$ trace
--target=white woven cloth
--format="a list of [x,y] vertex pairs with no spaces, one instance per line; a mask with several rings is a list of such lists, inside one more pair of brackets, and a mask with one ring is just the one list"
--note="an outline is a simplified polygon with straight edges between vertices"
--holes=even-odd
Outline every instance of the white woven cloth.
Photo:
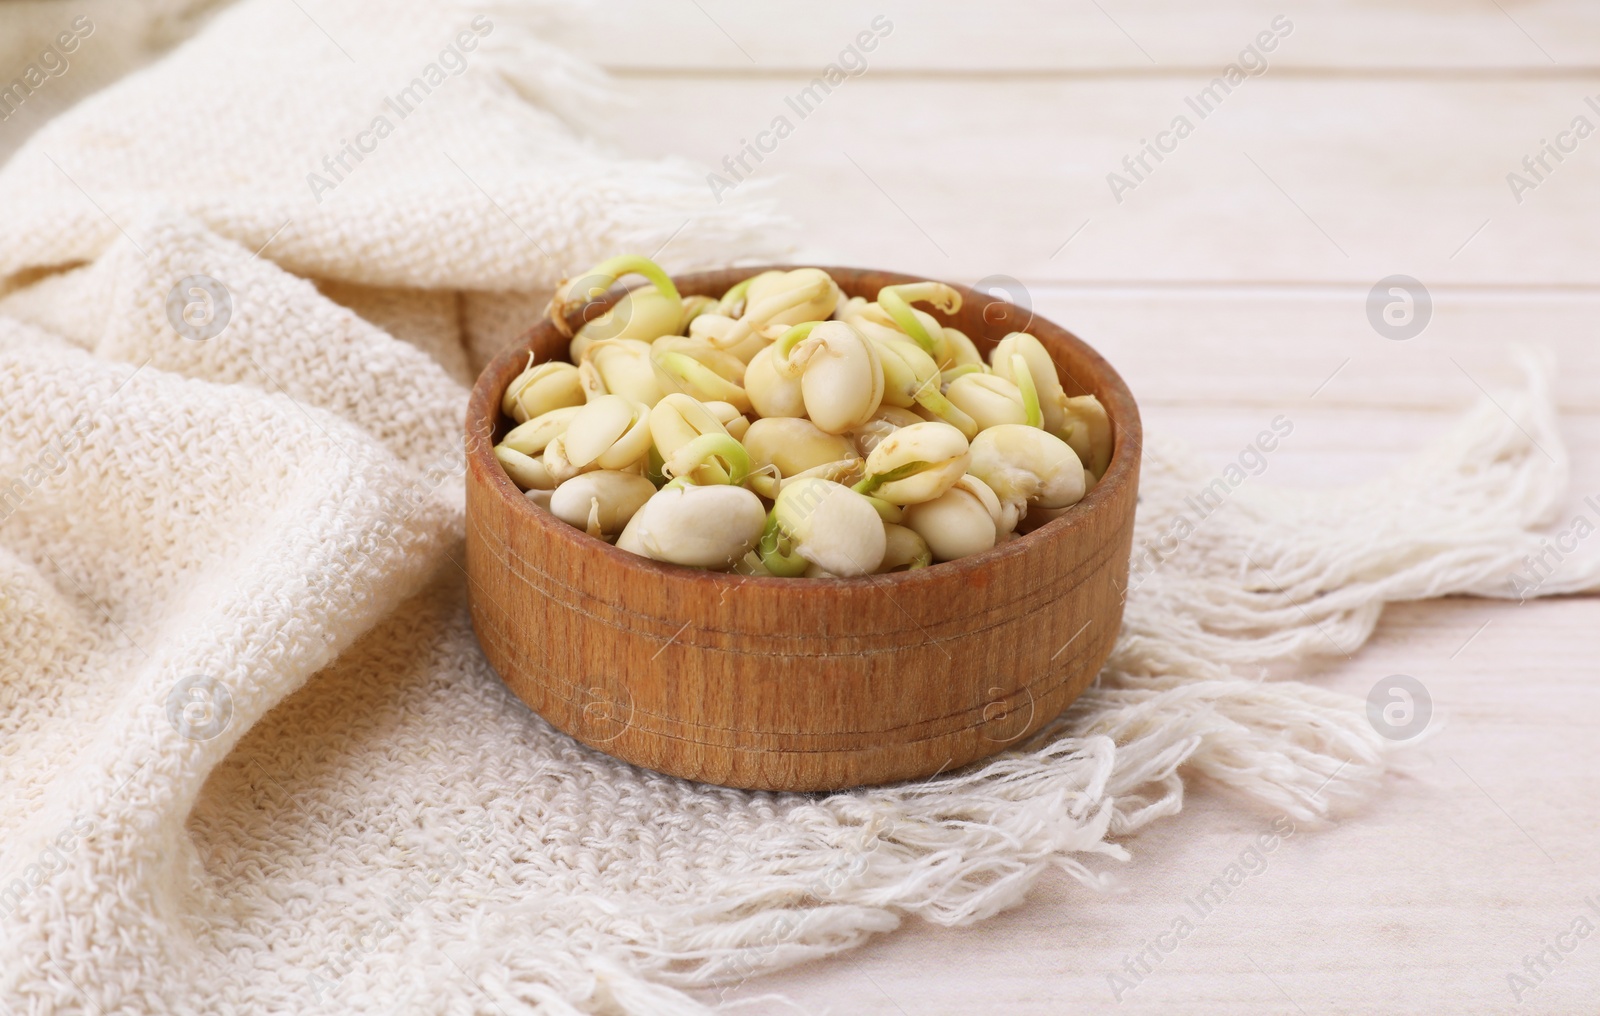
[[[1263,674],[1364,642],[1385,602],[1463,592],[1506,597],[1564,490],[1566,458],[1540,382],[1501,400],[1523,427],[1487,406],[1407,471],[1346,493],[1296,496],[1251,480],[1177,538],[1190,498],[1215,480],[1166,444],[1147,447],[1136,573],[1124,634],[1098,686],[1031,749],[923,783],[829,796],[755,794],[690,784],[630,768],[554,732],[506,691],[478,652],[464,608],[460,423],[473,366],[531,321],[555,278],[618,250],[654,250],[676,267],[770,254],[776,222],[761,206],[711,203],[700,179],[681,167],[612,159],[567,131],[590,76],[535,40],[521,11],[460,12],[430,4],[292,3],[246,0],[166,59],[87,101],[34,136],[0,176],[0,999],[18,1013],[696,1013],[715,997],[691,991],[851,947],[913,915],[945,923],[974,922],[1017,902],[1051,865],[1098,883],[1139,827],[1180,810],[1185,776],[1204,776],[1302,820],[1377,787],[1391,757],[1359,701]],[[307,179],[454,45],[461,62],[328,190]],[[1594,586],[1596,564],[1563,560],[1538,593]]]

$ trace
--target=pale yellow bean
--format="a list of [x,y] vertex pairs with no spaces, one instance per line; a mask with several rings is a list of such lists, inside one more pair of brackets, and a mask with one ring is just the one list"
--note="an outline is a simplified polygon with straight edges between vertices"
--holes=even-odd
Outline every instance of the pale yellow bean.
[[987,373],[969,373],[958,377],[949,384],[946,395],[950,402],[969,415],[980,430],[1003,424],[1023,424],[1027,420],[1021,390],[1011,380]]
[[823,321],[785,352],[782,339],[774,348],[775,368],[780,375],[799,378],[806,416],[822,430],[837,434],[858,427],[872,417],[882,402],[884,387],[883,368],[875,345],[845,322]]
[[989,486],[1003,503],[1023,512],[1030,504],[1049,509],[1066,507],[1076,503],[1085,493],[1084,468],[1070,445],[1044,430],[1023,425],[1007,424],[983,430],[972,443],[970,471]]
[[647,455],[651,442],[648,407],[615,394],[601,397],[585,405],[573,419],[559,441],[568,461],[580,469],[591,465],[603,469],[622,469],[636,464]]
[[1020,354],[1027,366],[1038,395],[1045,430],[1056,433],[1061,431],[1064,418],[1063,403],[1065,396],[1054,362],[1041,342],[1030,333],[1014,332],[1002,339],[991,353],[990,360],[992,373],[1014,383],[1019,382],[1013,372],[1011,357],[1015,354]]
[[979,479],[969,475],[963,477],[939,498],[907,506],[903,524],[922,536],[936,559],[947,562],[993,548],[1000,535],[1001,505],[995,493]]
[[687,395],[674,393],[665,396],[650,410],[649,423],[651,437],[657,452],[664,460],[669,459],[681,448],[698,438],[708,434],[727,434],[726,428],[708,406]]
[[689,356],[721,377],[733,383],[742,385],[747,365],[730,351],[717,348],[705,339],[692,336],[664,336],[651,344],[652,353],[669,352],[679,352]]
[[[768,345],[769,340],[758,330],[740,329],[736,319],[720,313],[708,313],[694,319],[689,326],[689,336],[708,343],[733,355],[745,364],[749,364],[753,357]],[[735,329],[739,329],[739,336],[733,335]]]
[[959,430],[943,422],[922,422],[896,430],[878,444],[867,458],[865,469],[868,483],[874,485],[868,492],[893,504],[906,505],[932,500],[945,492],[967,471],[969,457],[967,440]]
[[916,412],[898,407],[884,405],[867,421],[859,427],[848,432],[861,456],[869,455],[882,440],[897,429],[925,421]]
[[683,335],[695,319],[703,315],[716,312],[719,302],[715,297],[702,295],[682,297],[683,316],[676,331],[677,335]]
[[746,370],[745,387],[755,413],[764,418],[805,416],[804,396],[799,379],[782,375],[776,370],[773,347],[767,346],[754,356]]
[[949,362],[940,366],[942,370],[955,366],[970,364],[980,365],[984,363],[982,355],[970,338],[962,331],[948,326],[943,328],[943,334],[949,354]]
[[631,401],[652,406],[659,400],[664,391],[658,380],[656,369],[651,357],[652,344],[634,339],[616,339],[593,343],[587,350],[584,360],[593,367],[603,384],[605,393],[621,396]]
[[641,474],[607,470],[598,470],[581,474],[566,481],[555,488],[548,509],[564,521],[595,536],[617,536],[632,517],[656,492],[654,485]]
[[886,552],[878,571],[882,573],[927,566],[933,561],[932,550],[924,539],[915,531],[904,525],[886,522],[884,526],[886,537]]
[[765,329],[825,319],[831,315],[842,297],[840,289],[822,269],[805,268],[787,272],[766,272],[752,279],[746,289],[743,312],[727,332],[712,339],[720,346],[727,348],[738,346]]
[[634,514],[615,544],[621,549],[662,561],[720,571],[732,570],[757,545],[766,521],[766,512],[758,496],[744,488],[730,485],[668,487],[656,493]]
[[552,361],[530,366],[513,379],[502,399],[502,410],[519,423],[559,408],[580,405],[585,399],[577,368],[570,364],[557,361]]
[[589,469],[596,468],[592,465],[584,467],[573,464],[568,457],[564,445],[565,434],[550,439],[540,460],[557,485]]
[[759,329],[775,326],[788,326],[807,321],[822,320],[832,315],[844,295],[823,269],[801,268],[790,271],[763,273],[752,280],[746,291],[745,310],[739,318]]
[[825,432],[808,420],[789,417],[760,418],[751,424],[742,442],[750,454],[753,469],[768,465],[775,465],[783,477],[789,477],[824,464],[857,458],[855,446],[845,437]]
[[494,447],[494,455],[508,475],[520,490],[525,491],[532,489],[550,489],[555,487],[555,481],[541,461],[517,450],[502,444]]
[[701,403],[721,422],[728,433],[736,439],[742,440],[751,423],[750,419],[744,415],[741,409],[728,402],[714,400]]
[[547,444],[566,430],[572,420],[581,409],[581,404],[553,410],[519,424],[506,434],[500,444],[529,456],[535,456],[542,452]]
[[729,380],[688,354],[674,351],[657,351],[652,357],[659,385],[663,391],[681,392],[701,401],[726,401],[745,410],[750,408],[750,398],[743,387]]
[[1109,418],[1103,406],[1094,395],[1065,397],[1062,403],[1063,421],[1061,437],[1069,444],[1096,478],[1102,476],[1109,464],[1113,448],[1112,433]]
[[578,363],[593,344],[600,341],[619,339],[649,342],[663,335],[675,334],[679,331],[684,314],[681,300],[674,301],[652,287],[640,287],[630,291],[609,309],[582,326],[569,343],[569,356]]
[[806,478],[783,488],[772,511],[780,529],[792,542],[796,553],[809,562],[836,576],[857,576],[874,573],[882,562],[886,549],[884,525],[873,505],[863,496],[836,482],[815,478]]

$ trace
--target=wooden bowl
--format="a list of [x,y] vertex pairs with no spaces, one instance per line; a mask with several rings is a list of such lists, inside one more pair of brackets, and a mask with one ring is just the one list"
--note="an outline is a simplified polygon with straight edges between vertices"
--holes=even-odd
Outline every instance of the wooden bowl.
[[[512,691],[549,722],[578,740],[629,762],[675,776],[742,788],[817,792],[945,772],[1016,745],[1058,715],[1094,679],[1118,634],[1129,567],[1142,438],[1137,406],[1120,377],[1097,353],[1067,331],[1009,303],[960,287],[963,309],[941,320],[966,332],[986,354],[1003,335],[1026,327],[1050,350],[1069,394],[1094,393],[1109,411],[1116,449],[1101,483],[1061,519],[981,554],[919,570],[853,579],[784,579],[709,572],[650,561],[588,536],[527,501],[493,458],[492,447],[512,423],[500,411],[502,393],[533,351],[539,361],[567,358],[567,341],[547,322],[538,324],[484,370],[472,393],[467,416],[467,566],[472,623],[487,658]],[[828,267],[846,294],[874,299],[882,286],[919,280],[893,273]],[[765,267],[690,274],[675,280],[683,295],[717,295]]]

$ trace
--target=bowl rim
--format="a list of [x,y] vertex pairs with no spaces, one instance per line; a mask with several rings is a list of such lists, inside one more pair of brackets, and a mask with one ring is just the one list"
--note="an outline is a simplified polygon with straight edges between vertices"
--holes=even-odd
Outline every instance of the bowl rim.
[[[1066,343],[1093,366],[1103,380],[1105,391],[1092,390],[1105,408],[1113,429],[1113,455],[1101,480],[1070,511],[1026,534],[973,555],[912,570],[847,577],[789,578],[714,571],[658,561],[626,551],[570,525],[530,501],[511,480],[493,454],[493,436],[501,417],[502,391],[488,391],[512,361],[525,361],[538,332],[555,328],[546,318],[529,327],[482,369],[470,392],[465,421],[466,465],[485,486],[513,505],[510,516],[534,526],[579,554],[595,554],[627,573],[670,581],[711,582],[737,587],[751,582],[770,589],[829,590],[877,588],[914,588],[917,584],[962,579],[986,571],[989,566],[1029,552],[1040,540],[1065,537],[1125,486],[1136,481],[1142,443],[1142,428],[1137,404],[1122,377],[1099,352],[1075,334],[1025,307],[949,282],[966,303],[999,304],[1020,311],[1029,332],[1042,323],[1049,334],[1041,340]],[[837,280],[839,273],[870,273],[896,284],[926,281],[926,277],[876,269],[803,263],[741,266],[671,275],[673,282],[686,296],[711,279],[738,273],[738,280],[767,271],[817,267]],[[639,285],[615,288],[595,303],[607,308]]]

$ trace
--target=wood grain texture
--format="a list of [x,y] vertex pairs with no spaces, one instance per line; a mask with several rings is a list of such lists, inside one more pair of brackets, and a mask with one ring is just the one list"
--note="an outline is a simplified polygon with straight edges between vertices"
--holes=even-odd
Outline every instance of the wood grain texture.
[[[1010,331],[1026,325],[1049,349],[1071,394],[1097,394],[1112,418],[1117,447],[1103,480],[1072,512],[1033,533],[979,555],[920,570],[858,579],[789,580],[708,572],[649,561],[588,536],[528,502],[494,461],[491,447],[507,426],[499,411],[501,395],[532,351],[539,361],[566,357],[566,340],[548,323],[539,324],[483,372],[468,408],[467,561],[474,626],[489,660],[514,692],[554,725],[593,746],[649,769],[730,786],[790,790],[832,789],[928,775],[1004,750],[1052,720],[1094,679],[1119,629],[1132,535],[1141,437],[1137,407],[1122,380],[1100,356],[1069,333],[1008,303],[963,289],[963,307],[943,320],[967,333],[985,352]],[[914,279],[883,272],[828,268],[847,294],[875,298],[880,287]],[[683,294],[719,294],[760,268],[687,275],[676,280]]]
[[[1269,73],[1247,80],[1204,120],[1188,104],[1210,77],[1199,73],[1167,79],[913,80],[869,72],[843,85],[803,121],[786,104],[802,80],[666,77],[638,83],[637,99],[606,131],[631,154],[685,156],[699,172],[733,180],[723,161],[744,155],[749,171],[736,193],[763,186],[803,225],[798,262],[883,264],[969,284],[999,271],[1023,280],[1093,286],[1335,283],[1364,291],[1391,273],[1411,274],[1432,288],[1469,286],[1577,287],[1597,282],[1591,224],[1600,214],[1600,141],[1591,137],[1531,191],[1513,195],[1506,176],[1581,114],[1600,126],[1600,74],[1574,71],[1564,78],[1517,81],[1366,76],[1326,80]],[[1193,132],[1136,181],[1125,165],[1183,114]],[[794,131],[759,162],[743,152],[777,116],[788,114]],[[1136,186],[1112,193],[1111,173]]]
[[868,58],[874,71],[927,73],[931,75],[1162,74],[1177,68],[1214,70],[1230,61],[1276,17],[1292,18],[1296,44],[1273,53],[1274,65],[1326,72],[1399,69],[1485,69],[1527,71],[1600,63],[1600,10],[1583,0],[1524,0],[1447,4],[1431,0],[1355,4],[1342,0],[1224,0],[1201,5],[1181,0],[1007,0],[983,5],[947,0],[885,0],[867,7],[851,0],[773,0],[757,5],[731,0],[696,0],[696,5],[665,5],[649,0],[611,0],[607,18],[573,24],[570,38],[575,49],[617,73],[720,72],[747,78],[778,72],[816,74],[880,14],[895,27]]

